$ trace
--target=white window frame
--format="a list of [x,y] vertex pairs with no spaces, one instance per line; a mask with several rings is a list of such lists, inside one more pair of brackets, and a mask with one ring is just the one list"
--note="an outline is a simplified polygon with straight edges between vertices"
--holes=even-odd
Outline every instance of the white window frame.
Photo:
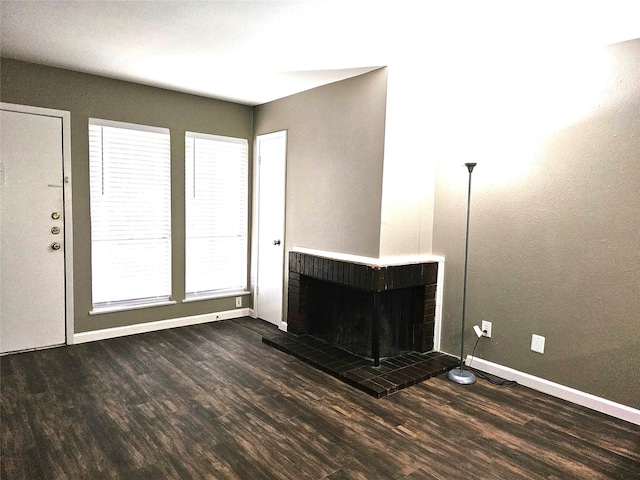
[[[171,300],[172,282],[171,225],[171,154],[169,129],[93,118],[89,118],[89,155],[91,214],[92,283],[92,314],[177,303]],[[110,152],[105,151],[104,136],[97,142],[92,138],[98,128],[103,132],[117,133],[112,128],[130,132],[144,132],[162,135],[154,146],[159,152],[147,152],[126,149],[121,156],[111,151],[113,156],[110,165],[106,165]],[[137,178],[146,180],[137,190],[126,187],[137,184],[134,179],[136,173],[142,174]],[[120,168],[125,168],[125,175],[129,174],[128,178],[118,178]],[[137,162],[132,170],[126,170],[131,162]],[[136,199],[141,191],[148,195],[143,198]],[[151,188],[148,179],[154,179],[155,188]],[[157,221],[149,223],[145,220],[156,217]],[[109,201],[104,197],[110,194],[113,200]],[[110,292],[109,285],[116,285]]]
[[[248,139],[186,131],[185,139],[185,302],[197,300],[248,294],[248,254],[249,176]],[[209,162],[198,168],[196,161],[199,145],[215,150],[215,143],[217,143],[221,150],[208,151],[209,158],[200,157],[199,162]],[[206,172],[198,178],[198,170]],[[215,205],[214,202],[222,202],[225,206]],[[231,208],[229,202],[236,202]],[[219,164],[215,161],[228,162]]]

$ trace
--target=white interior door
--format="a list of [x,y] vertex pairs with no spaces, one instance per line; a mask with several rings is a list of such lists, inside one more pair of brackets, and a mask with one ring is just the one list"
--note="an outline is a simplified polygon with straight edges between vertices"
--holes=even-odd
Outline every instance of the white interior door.
[[286,145],[286,131],[282,131],[257,137],[258,177],[258,245],[256,299],[255,309],[258,317],[283,328],[284,253],[285,211]]
[[1,110],[0,115],[0,159],[1,163],[0,182],[0,349],[3,353],[63,344],[66,336],[65,305],[65,255],[63,147],[62,118],[14,111]]

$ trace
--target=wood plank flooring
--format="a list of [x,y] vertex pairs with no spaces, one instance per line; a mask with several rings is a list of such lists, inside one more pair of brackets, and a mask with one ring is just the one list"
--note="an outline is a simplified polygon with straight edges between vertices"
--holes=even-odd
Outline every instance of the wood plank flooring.
[[497,387],[483,380],[472,386],[451,384],[442,375],[378,400],[261,342],[262,336],[273,331],[271,326],[253,319],[238,319],[1,357],[1,446],[0,477],[4,480],[33,479],[368,479],[640,479],[640,427],[521,387]]

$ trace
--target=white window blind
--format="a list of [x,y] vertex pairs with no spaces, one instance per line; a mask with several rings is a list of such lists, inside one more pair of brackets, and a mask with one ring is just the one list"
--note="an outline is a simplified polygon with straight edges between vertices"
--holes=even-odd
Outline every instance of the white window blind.
[[118,305],[134,305],[166,301],[171,296],[171,228],[170,185],[170,137],[168,129],[89,119],[90,175],[91,244],[92,252],[92,289],[94,310]]
[[219,293],[245,291],[247,287],[247,255],[248,203],[248,143],[246,139],[217,136],[186,132],[185,143],[185,196],[186,244],[185,287],[187,299]]

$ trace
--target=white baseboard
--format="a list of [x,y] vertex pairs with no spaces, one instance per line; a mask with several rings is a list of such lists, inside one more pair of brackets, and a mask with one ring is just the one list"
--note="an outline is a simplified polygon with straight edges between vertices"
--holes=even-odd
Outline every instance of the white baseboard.
[[[282,320],[278,326],[279,330],[286,332],[287,332],[287,322]],[[248,315],[252,318],[257,319],[258,317],[257,313],[254,309],[250,309]]]
[[508,380],[512,380],[522,385],[544,393],[591,409],[635,424],[640,426],[640,410],[624,405],[556,383],[507,367],[475,357],[471,363],[472,358],[469,354],[466,358],[465,364],[479,370]]
[[73,339],[74,344],[82,343],[112,338],[178,327],[229,319],[238,318],[245,316],[249,316],[250,312],[249,308],[238,309],[211,313],[200,315],[158,321],[104,329],[74,334]]

